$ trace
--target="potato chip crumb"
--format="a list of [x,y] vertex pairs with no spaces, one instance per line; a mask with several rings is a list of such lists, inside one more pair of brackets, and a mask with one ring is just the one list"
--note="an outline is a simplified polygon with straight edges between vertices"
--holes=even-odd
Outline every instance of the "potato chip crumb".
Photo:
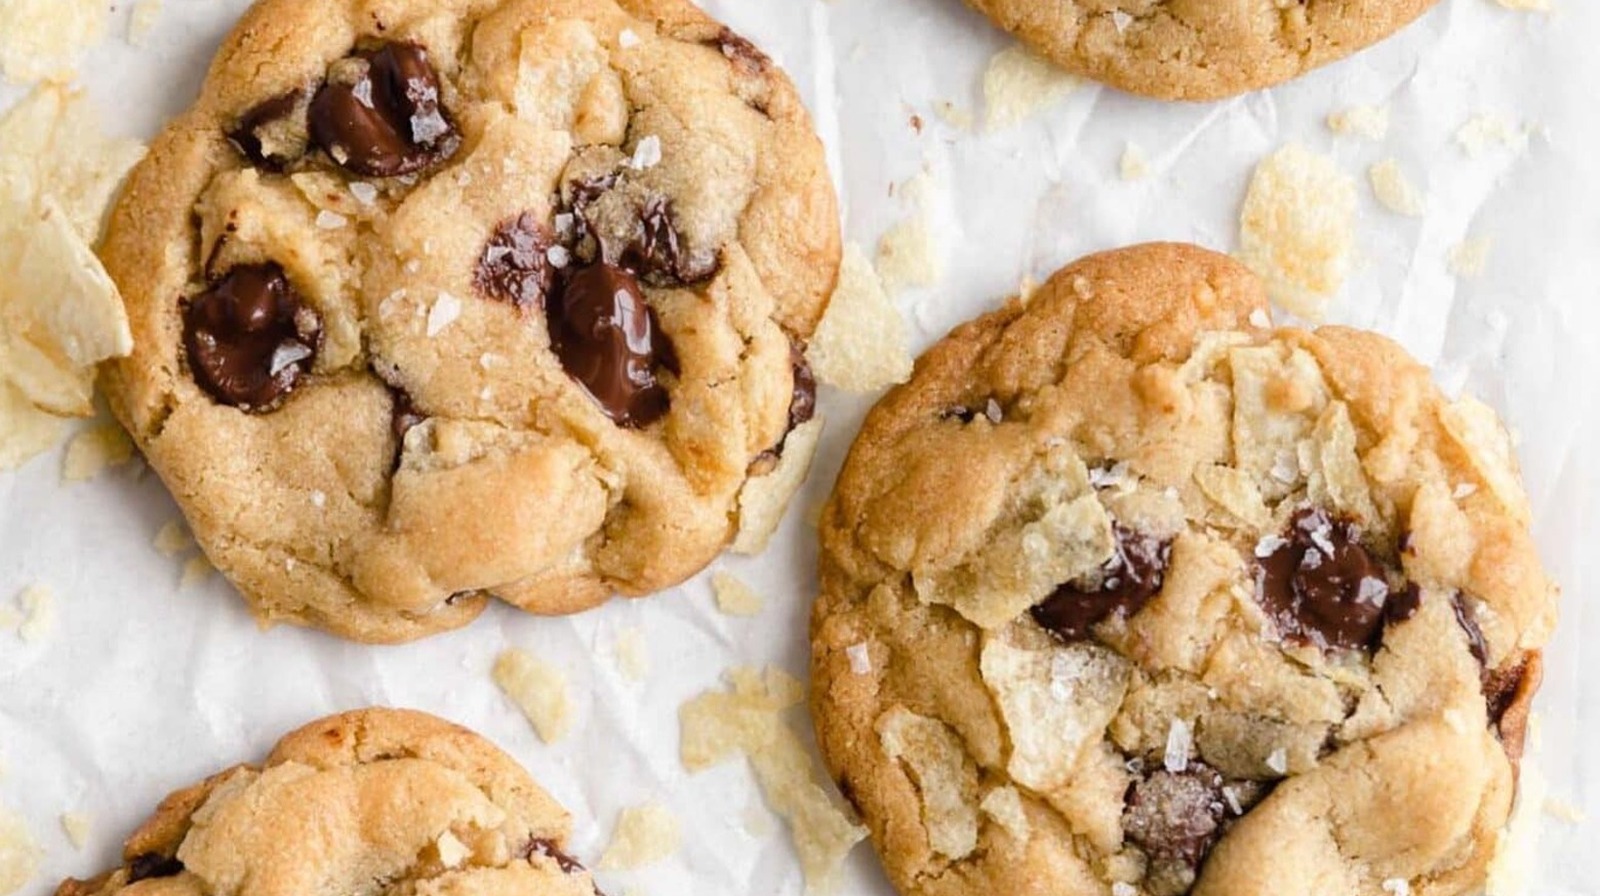
[[1052,103],[1070,93],[1081,83],[1081,79],[1057,67],[1021,44],[1015,44],[992,57],[985,71],[982,84],[986,114],[986,128],[991,131],[1003,130],[1018,124]]
[[1549,12],[1552,8],[1550,0],[1495,0],[1499,5],[1505,8],[1518,11]]
[[33,877],[37,870],[41,852],[32,838],[23,819],[5,808],[0,806],[0,896],[18,891]]
[[763,607],[763,599],[757,592],[744,582],[725,570],[717,570],[712,577],[712,585],[718,607],[725,614],[745,617],[758,615]]
[[1476,113],[1456,131],[1455,139],[1469,157],[1478,159],[1497,147],[1507,149],[1517,155],[1527,148],[1528,134],[1526,129],[1520,129],[1502,117],[1491,113]]
[[1125,146],[1120,162],[1120,175],[1123,180],[1138,180],[1147,177],[1149,173],[1149,167],[1147,158],[1143,148],[1130,140]]
[[825,424],[821,417],[816,417],[791,431],[784,440],[777,465],[764,475],[748,480],[739,493],[738,531],[730,548],[733,553],[755,555],[764,551],[780,524],[793,498],[806,478]]
[[810,343],[807,356],[819,381],[850,391],[871,392],[908,379],[912,368],[905,322],[886,294],[881,282],[859,247],[849,243],[844,250],[838,283],[831,302]]
[[440,862],[445,868],[456,868],[472,854],[471,850],[457,837],[450,831],[446,830],[440,834],[435,843]]
[[61,825],[70,843],[77,849],[82,849],[88,841],[92,828],[92,818],[84,812],[65,812],[60,817]]
[[163,556],[172,557],[194,547],[195,543],[188,533],[183,522],[179,519],[173,519],[165,523],[158,532],[152,544]]
[[24,589],[17,599],[25,615],[18,628],[18,633],[22,640],[28,642],[37,642],[44,639],[53,627],[54,619],[54,595],[50,589],[41,585],[31,585]]
[[202,554],[191,558],[185,563],[180,582],[180,588],[186,588],[206,583],[216,570],[207,557]]
[[1421,217],[1425,211],[1425,202],[1422,193],[1403,172],[1395,159],[1385,159],[1373,164],[1369,170],[1369,177],[1375,195],[1382,204],[1392,212],[1409,217]]
[[1050,792],[1067,782],[1086,747],[1100,740],[1122,702],[1130,672],[1127,663],[1116,655],[1080,645],[1056,646],[1036,650],[1013,647],[1000,637],[986,638],[979,659],[979,671],[985,685],[993,695],[1014,750],[1006,768],[1013,781],[1040,792]]
[[1013,786],[1003,786],[989,791],[980,802],[980,810],[991,818],[1017,842],[1024,843],[1029,839],[1030,828],[1026,812],[1019,793]]
[[1578,825],[1585,823],[1588,815],[1576,806],[1566,801],[1549,795],[1545,800],[1543,806],[1545,813],[1567,824]]
[[1386,137],[1390,126],[1390,111],[1387,105],[1354,105],[1329,114],[1326,120],[1327,127],[1336,134],[1380,141]]
[[60,81],[71,80],[79,56],[104,37],[108,6],[98,0],[9,0],[0,4],[0,73],[14,83],[26,83],[48,79]]
[[513,648],[501,653],[494,664],[491,677],[501,689],[522,711],[542,741],[548,744],[560,740],[570,729],[572,712],[565,677],[559,669],[534,657],[525,651]]
[[69,443],[64,460],[62,478],[69,482],[85,481],[96,476],[107,468],[124,464],[132,459],[134,448],[132,441],[121,427],[115,424],[106,424],[79,432]]
[[[126,174],[144,154],[146,148],[136,140],[107,137],[100,126],[99,114],[84,92],[46,83],[36,88],[0,117],[0,186],[10,183],[13,199],[31,207],[36,215],[42,215],[48,198],[65,211],[73,229],[85,244],[97,243],[107,208]],[[0,200],[7,192],[0,187]]]
[[1332,160],[1291,142],[1264,160],[1255,170],[1241,213],[1240,258],[1265,281],[1271,298],[1290,312],[1312,319],[1320,318],[1329,300],[1339,291],[1349,270],[1355,241],[1356,190],[1353,178],[1338,169]]
[[970,131],[974,125],[973,114],[968,110],[963,108],[948,100],[934,101],[933,107],[935,114],[949,126],[960,131]]
[[649,646],[642,629],[632,626],[619,632],[615,644],[616,661],[619,672],[624,679],[631,682],[642,681],[649,673]]
[[598,866],[601,870],[631,870],[661,861],[677,851],[681,843],[681,832],[678,820],[664,807],[655,803],[648,803],[624,809],[620,815],[611,842],[600,858]]
[[148,36],[156,24],[162,9],[162,0],[138,0],[130,16],[128,28],[128,42],[135,47],[143,47]]
[[933,187],[931,176],[924,171],[902,184],[899,192],[911,210],[909,216],[885,232],[879,240],[875,261],[877,273],[883,289],[888,295],[896,295],[907,288],[932,286],[943,277],[943,260],[934,241],[930,218]]
[[977,771],[959,736],[941,721],[916,714],[902,706],[895,706],[879,717],[875,725],[886,757],[903,763],[921,798],[929,848],[950,859],[961,860],[977,848],[979,825],[978,809],[969,798],[977,784]]
[[1492,244],[1491,237],[1473,237],[1465,239],[1450,249],[1447,256],[1447,266],[1451,273],[1458,277],[1465,279],[1475,278],[1481,275],[1485,269]]
[[803,700],[804,686],[781,670],[769,668],[764,675],[751,668],[730,669],[733,692],[708,691],[680,708],[681,759],[690,772],[702,770],[741,753],[749,758],[768,805],[788,822],[792,838],[811,892],[828,892],[837,886],[844,857],[866,834],[866,830],[852,822],[822,783],[826,779],[816,767],[803,741],[780,715]]
[[48,450],[58,441],[67,421],[34,406],[21,391],[0,376],[0,471],[15,469],[34,457]]
[[870,649],[866,643],[858,643],[849,646],[846,650],[846,656],[853,675],[865,675],[870,674],[873,668]]

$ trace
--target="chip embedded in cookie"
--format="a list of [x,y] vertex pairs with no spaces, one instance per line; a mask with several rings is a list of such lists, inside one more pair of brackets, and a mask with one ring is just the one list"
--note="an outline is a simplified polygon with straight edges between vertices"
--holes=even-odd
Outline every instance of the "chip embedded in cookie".
[[1163,99],[1216,100],[1281,83],[1352,54],[1393,34],[1426,12],[1437,0],[1196,0],[1182,4],[1140,0],[967,0],[968,4],[1044,56],[1068,70],[1127,91]]
[[103,256],[127,303],[136,349],[105,378],[113,409],[174,494],[206,554],[242,592],[261,621],[313,625],[359,641],[400,642],[467,624],[493,596],[534,613],[574,613],[617,595],[644,596],[693,576],[744,528],[743,508],[776,509],[747,497],[804,468],[815,438],[787,438],[811,417],[815,386],[803,352],[832,292],[840,257],[836,204],[820,144],[790,80],[754,46],[680,0],[336,0],[261,0],[224,43],[197,103],[156,141],[113,213]]
[[545,896],[595,896],[599,891],[586,869],[565,852],[571,831],[571,817],[508,755],[469,730],[421,712],[378,708],[349,712],[315,721],[281,739],[263,764],[241,764],[168,796],[124,845],[122,865],[89,880],[64,880],[55,896],[114,896],[121,893],[346,893],[369,892],[483,894],[536,893]]
[[1272,329],[1262,282],[1235,261],[1189,245],[1153,244],[1088,257],[1064,269],[1031,296],[954,330],[868,416],[821,518],[821,595],[813,613],[812,709],[825,759],[867,823],[893,882],[908,896],[992,893],[1143,896],[1275,896],[1282,893],[1381,893],[1398,886],[1444,896],[1479,892],[1512,803],[1528,712],[1555,615],[1555,595],[1529,534],[1527,505],[1507,434],[1490,410],[1470,398],[1451,402],[1397,345],[1375,334],[1343,328]]

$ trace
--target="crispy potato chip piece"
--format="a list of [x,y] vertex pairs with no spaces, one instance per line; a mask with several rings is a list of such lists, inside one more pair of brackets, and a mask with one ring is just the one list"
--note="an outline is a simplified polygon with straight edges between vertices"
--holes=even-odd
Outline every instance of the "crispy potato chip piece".
[[59,817],[64,832],[74,847],[81,850],[87,843],[93,828],[93,818],[87,814],[82,812],[65,812]]
[[931,850],[953,860],[963,859],[976,849],[979,823],[978,810],[971,800],[977,790],[977,768],[954,731],[940,721],[919,715],[897,705],[882,715],[875,725],[886,756],[905,764],[914,780],[922,802],[924,824]]
[[631,627],[618,633],[615,643],[615,660],[618,671],[625,680],[632,682],[643,681],[648,674],[650,665],[649,646],[642,629],[637,627]]
[[132,459],[134,448],[132,441],[121,427],[113,423],[98,426],[79,432],[69,443],[63,465],[62,478],[69,482],[85,481],[94,477],[107,468],[124,464]]
[[1287,310],[1311,319],[1320,318],[1329,300],[1339,291],[1350,269],[1355,240],[1356,189],[1353,178],[1339,169],[1332,160],[1292,142],[1265,159],[1255,170],[1241,213],[1239,258],[1265,280],[1270,297]]
[[1424,194],[1405,174],[1397,160],[1391,158],[1379,161],[1369,168],[1369,178],[1375,195],[1381,204],[1394,213],[1411,217],[1421,217],[1427,208]]
[[11,894],[21,889],[35,874],[42,854],[32,837],[23,819],[0,806],[0,894]]
[[1265,499],[1274,501],[1288,495],[1302,480],[1298,451],[1300,442],[1309,436],[1329,396],[1319,365],[1308,352],[1270,345],[1232,349],[1229,354],[1233,383],[1234,410],[1233,419],[1234,466],[1258,484]]
[[572,710],[565,677],[560,670],[522,650],[513,648],[502,652],[495,662],[492,672],[493,680],[522,711],[542,741],[552,744],[560,739],[570,730]]
[[26,642],[35,642],[43,640],[54,627],[55,611],[55,595],[47,586],[35,584],[27,587],[19,596],[18,601],[24,612],[25,616],[18,629],[19,636]]
[[1052,643],[1039,650],[1014,647],[1000,636],[986,637],[980,658],[980,675],[994,696],[1009,733],[1012,752],[1006,769],[1014,781],[1043,794],[1067,784],[1084,750],[1101,739],[1118,710],[1128,685],[1130,663],[1113,652],[1088,644],[1058,645]]
[[1373,502],[1370,489],[1357,450],[1357,434],[1345,403],[1336,401],[1329,403],[1308,440],[1301,444],[1300,465],[1306,474],[1309,497],[1318,505],[1331,508],[1369,527],[1383,522]]
[[855,392],[871,392],[908,379],[912,368],[904,320],[886,293],[883,284],[859,247],[848,243],[843,252],[837,285],[827,311],[812,337],[806,356],[819,382]]
[[104,38],[108,5],[100,0],[8,0],[0,4],[0,73],[13,83],[25,83],[47,79],[70,80],[79,56]]
[[724,570],[717,570],[712,577],[714,595],[719,609],[726,614],[736,616],[756,616],[763,607],[763,601],[759,593],[737,577]]
[[1024,843],[1029,839],[1030,826],[1020,794],[1014,787],[1004,786],[989,791],[980,802],[980,810],[991,818],[1017,842]]
[[806,478],[825,424],[819,416],[799,426],[788,434],[776,467],[764,475],[747,481],[739,493],[738,531],[730,548],[734,553],[753,555],[763,552],[782,520],[791,501]]
[[92,244],[97,242],[105,214],[114,195],[129,170],[144,155],[145,147],[137,141],[103,136],[96,111],[81,92],[54,85],[44,85],[37,88],[0,118],[0,198],[8,194],[25,204],[36,206],[45,196],[54,200],[64,212],[82,241]]
[[621,813],[610,843],[599,860],[598,867],[602,870],[624,870],[635,869],[661,861],[676,852],[680,848],[682,836],[679,821],[666,808],[656,803],[647,803],[626,808]]
[[1330,113],[1326,120],[1327,127],[1336,134],[1363,138],[1376,141],[1384,139],[1388,133],[1390,122],[1390,108],[1386,105],[1355,105]]
[[15,469],[33,457],[47,450],[59,440],[65,427],[65,420],[40,410],[13,384],[0,380],[0,470]]
[[1232,518],[1226,522],[1234,525],[1241,524],[1250,529],[1257,530],[1264,529],[1270,522],[1270,512],[1263,501],[1259,488],[1250,476],[1235,468],[1218,464],[1209,464],[1199,467],[1195,472],[1194,477],[1202,492],[1221,507]]
[[985,126],[990,131],[1002,130],[1018,124],[1074,90],[1082,83],[1081,79],[1056,66],[1021,44],[1014,44],[992,57],[984,73],[982,86],[985,106]]
[[1515,452],[1509,435],[1493,409],[1474,397],[1468,395],[1442,408],[1441,421],[1451,440],[1455,442],[1473,468],[1504,507],[1513,514],[1519,525],[1528,526],[1531,513],[1527,496],[1521,485]]

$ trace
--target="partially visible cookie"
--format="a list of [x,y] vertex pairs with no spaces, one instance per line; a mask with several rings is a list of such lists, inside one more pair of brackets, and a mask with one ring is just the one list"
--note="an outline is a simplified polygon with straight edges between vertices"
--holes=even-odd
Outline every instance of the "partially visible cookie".
[[1155,0],[968,0],[969,4],[1040,53],[1066,69],[1127,91],[1164,99],[1203,100],[1219,99],[1286,81],[1358,51],[1394,33],[1426,11],[1437,0],[1194,0],[1178,3]]
[[565,852],[571,825],[569,817],[509,756],[468,730],[421,712],[370,708],[321,719],[285,736],[262,765],[240,765],[170,795],[125,844],[123,865],[92,879],[63,881],[56,896],[110,896],[121,893],[221,896],[378,893],[412,896],[496,896],[525,893],[555,896],[593,896],[598,892],[586,870]]
[[261,0],[225,41],[196,104],[157,139],[113,213],[103,257],[127,302],[136,348],[105,377],[112,406],[182,507],[202,548],[265,621],[314,625],[360,641],[404,641],[468,623],[493,596],[535,613],[572,613],[618,594],[647,595],[695,574],[744,528],[742,493],[769,485],[792,430],[811,418],[814,387],[802,353],[832,290],[840,254],[836,204],[820,145],[792,84],[766,55],[683,0]]
[[812,710],[824,756],[866,821],[895,885],[914,895],[1253,896],[1408,893],[1447,896],[1478,891],[1510,810],[1528,709],[1555,614],[1555,595],[1529,535],[1529,511],[1508,437],[1491,410],[1471,399],[1448,401],[1398,345],[1371,333],[1341,328],[1273,329],[1260,281],[1233,260],[1191,246],[1156,244],[1092,256],[1065,268],[1029,297],[954,330],[868,416],[822,516],[821,594],[813,618]]

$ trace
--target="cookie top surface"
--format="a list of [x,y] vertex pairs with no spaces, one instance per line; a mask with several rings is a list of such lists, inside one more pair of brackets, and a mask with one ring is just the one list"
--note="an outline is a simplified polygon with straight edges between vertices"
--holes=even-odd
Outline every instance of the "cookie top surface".
[[1155,244],[1089,257],[1061,271],[1031,297],[958,328],[919,360],[913,377],[870,412],[822,517],[821,595],[813,616],[813,712],[825,758],[869,825],[893,880],[905,894],[1192,894],[1379,893],[1398,879],[1429,895],[1476,892],[1509,811],[1526,715],[1556,608],[1528,529],[1528,507],[1507,435],[1492,412],[1474,400],[1447,401],[1424,369],[1386,338],[1345,328],[1272,329],[1260,282],[1231,259],[1189,246]]
[[367,893],[412,896],[486,896],[527,892],[559,896],[593,896],[597,891],[588,873],[564,851],[571,827],[568,815],[507,755],[475,733],[426,714],[408,710],[370,709],[324,718],[282,738],[263,765],[240,765],[167,797],[148,821],[125,842],[124,864],[89,881],[64,881],[56,896],[111,896],[118,893],[179,896],[297,896],[308,893]]
[[1067,0],[1045,3],[1034,0],[968,0],[969,4],[1045,56],[1071,71],[1131,92],[1165,99],[1208,100],[1223,98],[1286,81],[1358,51],[1394,33],[1429,9],[1436,0],[1194,0],[1183,4],[1153,0]]
[[680,0],[337,0],[265,0],[250,10],[218,54],[196,105],[161,134],[115,208],[103,255],[128,304],[137,349],[105,378],[114,409],[179,501],[201,544],[265,620],[311,624],[363,641],[402,641],[470,622],[491,594],[533,612],[560,613],[673,585],[702,568],[735,532],[741,488],[768,473],[788,431],[811,412],[810,376],[798,354],[827,304],[839,258],[837,211],[820,144],[790,82],[758,49]]

